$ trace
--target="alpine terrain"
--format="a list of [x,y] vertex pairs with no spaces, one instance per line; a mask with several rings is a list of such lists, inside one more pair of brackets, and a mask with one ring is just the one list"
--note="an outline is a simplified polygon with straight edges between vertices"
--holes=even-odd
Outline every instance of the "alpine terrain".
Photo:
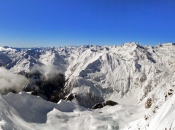
[[126,43],[120,46],[100,46],[94,45],[72,46],[63,47],[39,48],[26,48],[0,47],[0,90],[1,94],[0,99],[0,129],[5,130],[171,130],[175,129],[175,93],[175,43],[170,43],[160,44],[156,46],[143,46],[134,42]]

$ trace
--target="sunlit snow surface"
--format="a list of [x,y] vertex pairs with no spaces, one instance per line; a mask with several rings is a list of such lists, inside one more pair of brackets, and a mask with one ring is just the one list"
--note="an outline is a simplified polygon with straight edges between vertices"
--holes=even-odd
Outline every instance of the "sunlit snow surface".
[[[38,97],[32,96],[31,95],[24,92],[19,93],[21,94],[16,94],[10,93],[6,96],[1,96],[0,99],[0,115],[1,119],[0,123],[1,129],[5,130],[16,129],[30,130],[34,129],[39,130],[43,129],[48,130],[53,129],[64,130],[75,129],[80,130],[84,129],[82,130],[111,129],[118,129],[119,127],[119,122],[124,122],[120,120],[125,120],[123,118],[131,115],[134,110],[131,108],[120,105],[113,107],[106,107],[102,109],[96,110],[92,110],[84,108],[70,102],[67,102],[62,100],[60,101],[56,104],[49,102],[45,101],[42,99]],[[128,108],[126,114],[124,109],[122,108]],[[117,114],[120,113],[122,114]]]
[[[33,96],[24,92],[17,94],[9,93],[8,95],[0,97],[0,125],[2,130],[20,129],[25,130],[30,129],[39,130],[43,129],[48,130],[104,130],[111,129],[116,130],[120,129],[125,130],[164,130],[175,129],[175,103],[175,98],[174,94],[175,88],[175,43],[161,44],[154,47],[148,46],[144,47],[136,43],[127,43],[120,46],[116,46],[104,47],[87,45],[89,46],[50,48],[38,48],[26,49],[3,47],[0,48],[0,65],[14,73],[17,73],[22,71],[29,72],[32,67],[36,64],[49,66],[54,65],[58,70],[63,72],[68,80],[65,86],[66,90],[74,94],[78,95],[81,100],[73,99],[72,102],[67,102],[62,100],[56,104],[45,101],[39,97]],[[102,101],[103,100],[112,100],[118,102],[120,105],[112,106],[105,106],[104,108],[95,110],[90,109],[94,104]],[[145,104],[148,98],[151,98],[153,104],[147,109],[145,108]]]
[[[18,130],[20,129],[25,130],[56,130],[54,129],[63,130],[71,130],[72,128],[76,130],[99,130],[97,129],[104,130],[117,130],[120,128],[122,128],[131,121],[132,121],[144,116],[144,115],[147,110],[144,109],[142,105],[135,106],[127,105],[107,106],[101,109],[93,110],[84,108],[70,102],[67,102],[63,100],[59,101],[57,104],[46,101],[38,97],[33,96],[24,92],[17,94],[9,93],[8,95],[0,97],[0,126],[2,130],[9,130],[13,129]],[[175,100],[175,96],[174,96],[166,102],[159,111],[157,115],[153,118],[148,127],[147,122],[142,118],[129,124],[129,129],[138,129],[138,125],[140,129],[151,130],[163,130],[164,126],[168,128],[174,127]],[[141,122],[141,124],[138,123]]]

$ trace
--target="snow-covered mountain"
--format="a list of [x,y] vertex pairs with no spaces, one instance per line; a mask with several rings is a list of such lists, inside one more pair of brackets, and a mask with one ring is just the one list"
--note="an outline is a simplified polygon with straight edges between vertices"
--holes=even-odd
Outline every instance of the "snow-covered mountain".
[[[143,46],[137,43],[131,42],[133,43],[126,43],[120,46],[101,46],[87,45],[74,47],[44,48],[20,48],[0,47],[0,65],[4,67],[13,73],[29,72],[38,65],[39,66],[54,66],[55,70],[64,73],[66,77],[66,82],[64,90],[65,94],[72,94],[73,98],[71,102],[67,102],[62,100],[57,104],[51,103],[23,92],[20,94],[14,94],[10,93],[7,95],[1,96],[1,119],[0,126],[4,129],[58,129],[82,129],[92,130],[99,129],[107,129],[156,130],[175,129],[174,106],[174,102],[175,98],[173,94],[175,90],[175,72],[175,44],[173,43],[160,44],[154,47],[150,46]],[[106,106],[103,108],[95,110],[91,110],[90,108],[97,103],[101,103],[107,100],[112,100],[119,104],[115,106]],[[12,101],[17,99],[19,103]],[[29,113],[36,113],[36,115],[32,115]],[[10,114],[5,115],[5,111]],[[41,115],[41,119],[37,117]],[[21,126],[20,122],[24,123]],[[25,106],[31,106],[26,108]]]

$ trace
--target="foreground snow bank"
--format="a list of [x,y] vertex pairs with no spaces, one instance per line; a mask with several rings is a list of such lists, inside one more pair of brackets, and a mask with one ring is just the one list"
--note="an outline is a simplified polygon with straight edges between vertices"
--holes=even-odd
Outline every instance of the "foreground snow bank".
[[[108,106],[103,107],[105,108],[94,110],[84,108],[71,102],[67,102],[61,99],[57,104],[50,102],[44,100],[39,97],[33,96],[24,92],[22,92],[18,94],[9,93],[9,94],[5,96],[0,96],[0,128],[4,130],[10,130],[12,129],[17,130],[21,129],[30,130],[42,130],[40,129],[49,130],[73,130],[71,129],[78,130],[106,130],[117,130],[123,128],[127,124],[133,120],[141,118],[145,114],[145,109],[139,106],[124,105]],[[140,114],[134,114],[138,112]]]
[[21,129],[30,130],[35,129],[39,130],[44,129],[48,130],[53,129],[53,130],[57,129],[59,130],[63,129],[68,130],[73,128],[74,129],[80,130],[107,129],[118,129],[119,127],[117,122],[113,120],[111,116],[109,115],[103,115],[103,112],[93,111],[74,104],[73,103],[60,100],[57,104],[46,101],[38,97],[33,96],[24,92],[19,93],[21,94],[17,94],[9,93],[8,95],[0,97],[0,125],[1,129],[6,130],[14,129],[16,130]]

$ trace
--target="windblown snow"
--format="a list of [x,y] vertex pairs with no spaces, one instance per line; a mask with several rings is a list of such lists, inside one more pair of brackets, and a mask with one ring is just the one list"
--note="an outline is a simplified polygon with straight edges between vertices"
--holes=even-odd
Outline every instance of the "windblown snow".
[[[131,42],[133,43],[126,43],[120,46],[99,46],[89,45],[79,46],[43,48],[20,48],[0,47],[0,83],[0,89],[4,91],[15,87],[18,90],[24,86],[30,81],[23,76],[17,73],[30,72],[34,69],[40,70],[43,74],[59,72],[64,73],[66,77],[66,82],[64,90],[67,94],[71,94],[75,95],[72,101],[61,100],[57,103],[53,103],[42,99],[41,97],[32,95],[23,91],[15,94],[10,92],[6,95],[0,95],[0,129],[5,130],[59,130],[130,130],[171,130],[175,129],[175,97],[174,93],[175,89],[175,43],[170,43],[160,44],[154,47],[150,46],[143,46],[137,43]],[[108,106],[98,109],[91,109],[93,105],[106,101],[111,100],[117,102],[119,105],[112,106]]]

